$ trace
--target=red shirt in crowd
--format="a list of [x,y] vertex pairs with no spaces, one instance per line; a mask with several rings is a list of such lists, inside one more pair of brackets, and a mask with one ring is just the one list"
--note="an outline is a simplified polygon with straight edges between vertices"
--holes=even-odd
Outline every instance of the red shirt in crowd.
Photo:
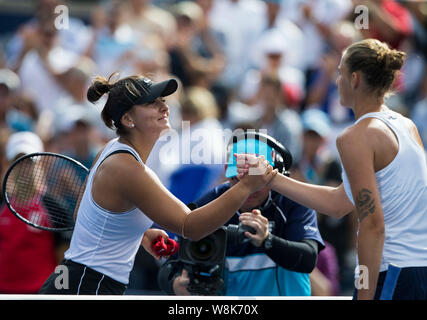
[[393,48],[400,48],[403,41],[413,34],[413,24],[411,15],[409,11],[403,6],[394,0],[382,0],[380,6],[383,11],[388,15],[398,35],[392,39],[386,39],[385,35],[378,30],[376,30],[374,26],[370,26],[371,37],[377,39],[381,41],[386,41]]
[[[20,220],[12,214],[6,205],[2,205],[0,212],[0,293],[22,294],[37,293],[44,282],[54,270],[56,266],[54,236],[52,232],[40,230],[29,225]],[[28,214],[35,210],[39,212],[46,212],[45,208],[41,206],[33,206],[27,209]]]

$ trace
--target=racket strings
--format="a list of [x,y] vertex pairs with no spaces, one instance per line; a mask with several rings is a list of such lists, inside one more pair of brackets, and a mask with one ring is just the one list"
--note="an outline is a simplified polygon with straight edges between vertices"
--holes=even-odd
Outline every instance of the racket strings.
[[84,180],[87,174],[86,169],[77,165],[73,162],[66,159],[51,155],[44,154],[27,158],[22,160],[14,167],[6,184],[6,192],[11,205],[21,218],[28,221],[37,226],[59,229],[62,228],[70,228],[74,225],[73,214],[80,194],[83,190]]

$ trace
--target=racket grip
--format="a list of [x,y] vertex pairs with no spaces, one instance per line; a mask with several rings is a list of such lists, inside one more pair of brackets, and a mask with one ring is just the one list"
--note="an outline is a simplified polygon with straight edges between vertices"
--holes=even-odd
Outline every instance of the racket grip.
[[159,256],[169,256],[174,254],[178,252],[179,248],[179,243],[171,239],[170,238],[165,241],[165,240],[162,236],[158,236],[153,242],[152,244],[152,248],[155,253]]

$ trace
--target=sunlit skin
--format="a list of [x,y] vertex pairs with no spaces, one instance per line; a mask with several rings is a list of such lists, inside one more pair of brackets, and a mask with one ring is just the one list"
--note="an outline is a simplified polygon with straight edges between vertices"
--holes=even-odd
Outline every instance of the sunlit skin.
[[[276,176],[272,181],[271,188],[293,200],[317,211],[337,218],[341,218],[350,212],[355,211],[359,218],[359,230],[357,243],[359,264],[366,266],[369,270],[369,289],[359,289],[357,293],[357,299],[373,299],[378,277],[384,241],[385,228],[380,193],[377,186],[375,173],[389,165],[398,152],[398,142],[396,137],[383,121],[368,117],[349,127],[341,133],[336,142],[341,161],[348,177],[355,205],[351,203],[345,193],[343,185],[336,187],[319,186],[300,182],[281,175]],[[373,112],[390,111],[384,104],[384,92],[386,88],[377,88],[368,84],[364,74],[361,70],[351,71],[347,62],[348,56],[345,49],[340,62],[336,81],[341,105],[353,110],[356,120],[367,114]],[[239,155],[238,166],[238,179],[249,173],[249,167],[257,163],[252,155]],[[410,120],[406,119],[408,131],[412,133],[415,140],[422,146],[421,140],[415,127]]]
[[340,99],[340,104],[345,107],[350,108],[353,110],[356,119],[360,118],[362,115],[370,112],[381,111],[383,106],[384,96],[375,94],[365,81],[361,71],[350,72],[347,64],[345,63],[346,59],[346,53],[344,52],[337,70],[338,75],[336,81],[336,83]]
[[[265,202],[271,189],[268,187],[264,187],[259,190],[250,194],[239,210],[241,213],[239,217],[239,221],[246,225],[253,227],[256,231],[255,235],[250,234],[249,232],[245,232],[245,234],[252,242],[257,247],[261,246],[268,235],[268,219],[263,216],[261,210],[253,210]],[[183,268],[181,275],[174,280],[173,285],[174,292],[178,295],[190,295],[187,287],[190,281],[187,270]],[[237,177],[229,178],[230,187],[231,187],[238,183],[239,179]]]
[[[158,98],[153,103],[133,106],[120,118],[122,132],[119,137],[119,142],[129,145],[136,151],[141,158],[143,164],[136,162],[133,157],[125,154],[118,154],[105,160],[99,167],[94,176],[92,184],[92,196],[95,202],[107,210],[114,212],[124,212],[136,207],[158,224],[176,234],[184,234],[188,239],[196,240],[210,233],[227,221],[228,215],[235,212],[242,204],[249,194],[265,185],[278,172],[271,167],[260,176],[249,177],[245,181],[241,181],[213,203],[196,209],[192,211],[175,197],[163,186],[155,173],[145,164],[155,143],[164,131],[170,130],[169,115],[169,108],[163,98]],[[152,229],[144,234],[149,240],[143,242],[149,244],[155,239],[156,234]],[[117,180],[125,180],[127,184],[116,184]],[[207,219],[210,223],[200,223]],[[150,252],[150,247],[143,246]]]
[[158,98],[152,104],[136,105],[123,115],[122,120],[122,124],[127,128],[133,132],[129,135],[120,137],[119,141],[132,145],[135,149],[139,145],[138,140],[143,138],[145,142],[149,141],[150,143],[145,145],[150,148],[141,152],[143,161],[146,162],[148,155],[157,139],[163,132],[171,129],[169,121],[169,108],[164,98]]

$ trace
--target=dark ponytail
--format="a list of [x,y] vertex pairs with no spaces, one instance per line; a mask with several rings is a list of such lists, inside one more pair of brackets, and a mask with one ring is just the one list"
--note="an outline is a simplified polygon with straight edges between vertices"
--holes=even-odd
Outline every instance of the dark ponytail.
[[109,92],[111,88],[111,85],[108,80],[101,76],[96,76],[93,81],[87,92],[87,99],[92,103],[94,103],[100,99],[104,94]]
[[93,81],[87,92],[87,99],[92,103],[94,103],[100,99],[103,95],[108,93],[108,98],[102,111],[101,114],[102,119],[106,126],[111,129],[116,129],[117,134],[120,135],[126,134],[126,130],[122,125],[120,121],[114,121],[113,116],[117,110],[128,110],[132,105],[132,101],[127,97],[132,96],[138,96],[142,95],[134,84],[140,76],[132,76],[117,81],[113,81],[112,78],[119,78],[119,74],[115,72],[107,79],[101,76],[96,76]]

